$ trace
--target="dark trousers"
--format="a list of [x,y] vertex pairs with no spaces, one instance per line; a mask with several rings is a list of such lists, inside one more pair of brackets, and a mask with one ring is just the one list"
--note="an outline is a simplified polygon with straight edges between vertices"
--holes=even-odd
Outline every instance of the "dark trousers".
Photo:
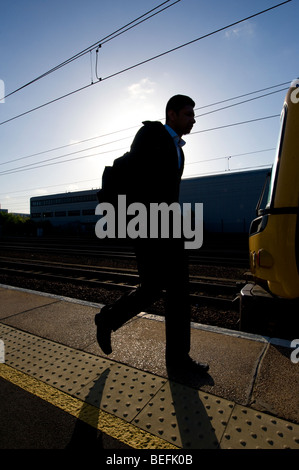
[[109,321],[114,331],[134,316],[144,310],[161,297],[162,291],[165,291],[165,309],[166,357],[180,356],[189,353],[190,347],[190,319],[188,262],[182,239],[138,239],[135,245],[135,250],[140,280],[140,285],[136,290],[124,295],[114,303],[109,313]]

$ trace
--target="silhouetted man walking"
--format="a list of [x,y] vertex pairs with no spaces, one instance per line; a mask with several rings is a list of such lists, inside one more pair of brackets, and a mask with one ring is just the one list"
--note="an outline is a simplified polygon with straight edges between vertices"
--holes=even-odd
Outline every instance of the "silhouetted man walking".
[[[160,297],[162,289],[166,290],[165,309],[166,337],[166,362],[168,369],[190,369],[203,372],[208,371],[208,365],[197,362],[190,358],[190,311],[188,285],[188,265],[183,234],[180,238],[174,237],[171,233],[167,239],[160,236],[156,238],[139,238],[135,240],[135,250],[140,280],[140,286],[135,290],[123,296],[113,304],[104,306],[100,313],[96,315],[95,320],[97,327],[97,340],[104,353],[109,355],[112,351],[111,344],[111,332],[116,330],[131,318],[143,310]],[[195,122],[194,115],[194,101],[186,95],[176,95],[169,100],[166,107],[166,124],[147,121],[143,123],[143,127],[138,131],[133,141],[130,152],[134,170],[133,185],[128,189],[130,200],[142,203],[149,209],[151,203],[165,203],[169,205],[175,202],[179,203],[179,189],[184,166],[184,155],[182,147],[185,143],[182,139],[183,135],[190,133]]]

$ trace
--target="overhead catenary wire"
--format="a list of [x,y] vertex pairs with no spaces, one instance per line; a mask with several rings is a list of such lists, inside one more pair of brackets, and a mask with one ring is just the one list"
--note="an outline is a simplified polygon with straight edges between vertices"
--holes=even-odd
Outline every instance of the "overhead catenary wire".
[[192,40],[168,50],[161,53],[150,58],[144,60],[131,66],[125,68],[107,76],[102,78],[96,82],[88,84],[70,92],[63,95],[50,101],[42,104],[38,106],[13,117],[1,122],[0,121],[0,125],[3,125],[14,120],[29,114],[42,108],[49,105],[73,95],[77,93],[87,89],[97,84],[110,79],[128,71],[145,64],[162,57],[166,55],[202,40],[232,27],[243,22],[263,14],[279,7],[288,3],[293,0],[285,0],[285,1],[263,10],[239,20],[217,29],[211,32]]
[[104,154],[110,153],[115,151],[118,152],[122,151],[126,149],[125,147],[111,150],[107,150],[99,153],[99,152],[89,155],[77,157],[69,159],[62,161],[43,164],[39,165],[35,164],[37,166],[31,166],[29,169],[28,167],[24,168],[17,168],[5,171],[0,173],[0,176],[12,174],[39,168],[43,167],[56,165],[82,159],[88,158]]
[[[229,101],[241,98],[243,98],[250,95],[263,92],[281,86],[289,85],[291,82],[291,80],[288,80],[288,81],[275,85],[270,86],[257,90],[249,92],[236,96],[232,98],[227,98],[227,99],[215,102],[212,104],[210,104],[195,108],[197,110],[203,109],[212,106],[222,104]],[[263,95],[261,96],[265,96],[267,95]]]
[[[182,0],[175,0],[172,4],[167,6],[155,13],[150,14],[170,1],[171,0],[166,0],[154,8],[148,11],[142,15],[125,25],[94,43],[76,54],[47,71],[25,84],[1,98],[5,99],[20,91],[43,78],[65,66],[97,48],[101,45],[104,44],[144,22],[181,1]],[[146,18],[145,17],[148,15],[151,15]]]
[[72,146],[77,145],[94,140],[112,135],[138,127],[139,126],[135,126],[128,128],[103,134],[89,138],[74,142],[46,150],[32,154],[20,157],[19,157],[15,159],[0,163],[0,167],[2,165],[8,164],[25,159],[31,158],[36,156],[55,151]]
[[[0,193],[0,197],[3,194],[7,195],[8,194],[13,194],[27,192],[31,193],[34,189],[36,191],[40,190],[44,190],[49,188],[60,187],[65,187],[69,185],[75,185],[85,183],[95,182],[99,182],[99,178],[94,178],[96,179],[92,179],[77,181],[66,182],[58,184],[46,186],[32,188],[28,188],[20,190],[12,191],[8,192]],[[275,150],[275,147],[270,148],[258,150],[242,153],[230,155],[230,158],[243,157],[241,156],[253,155],[266,152],[273,151]],[[194,162],[185,162],[185,166],[194,164],[210,162],[227,159],[227,155],[219,157],[214,157],[207,159],[201,160]],[[28,197],[26,196],[20,196],[22,197]],[[190,176],[185,177],[189,178]],[[265,165],[268,166],[270,165]]]
[[[219,175],[235,173],[242,171],[251,171],[256,170],[262,168],[270,170],[272,165],[270,164],[264,164],[260,165],[257,165],[253,167],[242,167],[234,169],[229,169],[229,171],[221,171],[217,170],[215,171],[211,171],[204,173],[197,174],[186,176],[182,179],[196,178],[199,177]],[[11,205],[15,205],[19,207],[21,206],[27,209],[27,204],[23,203],[13,202],[8,203]],[[35,188],[35,190],[38,189],[43,189],[51,187],[63,186],[63,183],[59,185],[55,185],[41,188]],[[81,188],[80,191],[82,191],[86,190],[90,191],[90,188]],[[45,194],[38,196],[34,196],[36,197],[40,197],[47,196],[47,194]],[[81,183],[80,181],[79,182],[69,183],[66,184],[72,184]],[[20,198],[26,198],[29,196],[23,196]],[[226,157],[222,157],[222,159],[228,158]],[[98,190],[98,187],[96,187],[95,190]],[[67,192],[64,189],[63,193]],[[252,153],[257,153],[255,152],[249,152]],[[94,180],[88,180],[91,181],[96,181]]]
[[97,181],[98,183],[98,178],[94,179],[91,179],[78,181],[66,182],[58,184],[46,186],[31,188],[22,189],[22,190],[11,191],[0,193],[0,196],[4,194],[6,195],[9,194],[14,194],[24,192],[30,192],[34,190],[36,191],[40,190],[44,190],[49,188],[58,187],[64,186],[65,187],[69,185],[74,185],[84,183],[88,183],[93,181]]
[[262,165],[258,165],[253,168],[254,167],[245,167],[234,169],[230,169],[227,171],[210,171],[206,173],[203,173],[197,174],[190,176],[186,176],[184,179],[194,178],[206,176],[220,175],[227,174],[236,173],[242,171],[248,171],[255,170],[261,168],[270,169],[272,165],[268,164],[264,164]]
[[[54,187],[58,187],[77,184],[85,183],[93,181],[97,181],[98,184],[98,179],[94,179],[88,180],[79,181],[64,183],[36,188],[32,188],[35,190],[43,190]],[[266,168],[271,169],[272,164],[265,164],[261,165],[256,165],[253,167],[245,167],[233,169],[229,169],[229,173],[241,171],[255,170],[261,168]],[[204,173],[190,175],[186,175],[183,179],[201,177],[209,175],[209,176],[223,174],[223,171],[215,170],[217,171],[211,171]],[[231,155],[229,158],[251,155],[259,153],[271,151],[275,150],[275,148],[268,148],[270,149],[265,149],[248,152],[239,154]],[[227,155],[222,157],[218,157],[212,158],[208,160],[203,160],[196,162],[191,162],[188,164],[199,163],[210,162],[218,160],[223,160],[228,158]],[[29,189],[16,191],[12,191],[12,193],[21,192],[31,192],[32,190],[30,187]],[[20,207],[18,203],[10,203],[10,205],[17,205]],[[91,187],[88,187],[84,189],[89,191]],[[29,196],[22,196],[22,198],[26,198]],[[1,194],[10,194],[6,192]],[[84,190],[82,187],[80,191]],[[96,185],[96,189],[99,187]],[[65,192],[65,188],[64,190],[61,192]]]
[[[84,152],[108,145],[110,145],[117,142],[131,138],[130,136],[126,137],[109,142],[100,144],[80,150],[72,152],[62,155],[54,157],[49,158],[44,160],[39,161],[41,162],[36,162],[25,165],[23,165],[19,167],[13,168],[16,169],[20,169],[28,167],[35,165],[39,163],[44,163],[50,161],[57,160],[61,158],[65,158],[65,157],[83,152]],[[11,170],[5,170],[2,172],[0,172],[0,176],[3,173],[13,170],[14,169],[9,169]]]
[[190,165],[215,161],[229,158],[233,158],[250,155],[267,152],[275,150],[275,147],[271,147],[271,148],[259,150],[248,152],[230,155],[228,156],[215,157],[213,158],[201,160],[193,162],[185,162],[185,166]]
[[[62,161],[57,162],[47,163],[46,162],[56,159],[62,158],[70,154],[65,155],[45,160],[41,162],[46,164],[42,164],[34,163],[11,169],[5,170],[0,172],[0,176],[3,176],[16,173],[23,171],[26,171],[43,167],[55,165],[72,161],[86,158],[116,151],[120,151],[128,149],[126,147],[118,149],[108,150],[104,152],[73,158]],[[235,126],[269,119],[279,117],[281,114],[276,114],[274,115],[266,116],[245,121],[242,121],[221,126],[218,126],[213,128],[203,129],[199,131],[192,132],[191,135],[218,130]],[[101,145],[106,145],[105,143]],[[73,153],[78,153],[77,151]]]
[[220,111],[234,107],[238,105],[246,103],[268,96],[273,95],[273,94],[288,90],[288,88],[284,88],[282,89],[276,90],[262,95],[245,100],[241,101],[242,102],[235,103],[219,108],[197,115],[194,117],[196,118],[204,116]]
[[239,122],[225,125],[221,126],[217,126],[212,128],[206,129],[204,129],[197,131],[192,132],[193,135],[196,134],[213,131],[235,126],[240,125],[251,123],[255,122],[269,119],[276,118],[280,116],[280,114],[277,114],[273,115],[267,116]]
[[249,16],[213,31],[197,38],[181,45],[175,47],[157,55],[126,68],[118,72],[112,74],[102,79],[102,81],[109,79],[132,69],[149,62],[185,47],[195,43],[196,42],[211,36],[243,22],[258,16],[292,1],[293,0],[287,0],[283,2]]
[[[107,137],[115,134],[138,128],[141,126],[137,125],[126,128],[114,131],[104,134],[74,142],[61,146],[24,156],[0,163],[0,166],[13,163],[22,160],[45,154],[51,152],[59,150],[72,146],[77,145],[101,138]],[[205,109],[213,106],[258,93],[275,88],[285,85],[290,83],[290,80],[282,83],[243,94],[230,98],[212,103],[199,107],[195,108],[195,110]],[[268,96],[275,93],[281,92],[286,90],[288,88],[283,88],[272,92],[255,97],[230,105],[223,107],[195,116],[196,118],[201,117],[205,115],[226,109]],[[114,141],[108,143],[113,143],[119,141],[119,139]],[[87,148],[80,151],[88,150],[91,148]]]

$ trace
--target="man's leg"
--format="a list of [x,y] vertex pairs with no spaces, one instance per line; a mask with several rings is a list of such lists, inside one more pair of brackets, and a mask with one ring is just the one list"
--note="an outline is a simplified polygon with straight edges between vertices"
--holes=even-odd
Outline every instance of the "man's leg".
[[165,261],[167,265],[166,276],[166,300],[165,304],[166,328],[166,358],[175,356],[182,357],[188,355],[190,350],[190,327],[191,315],[189,297],[189,284],[188,261],[182,239],[170,241],[167,248],[164,251],[167,257]]
[[152,245],[146,240],[140,240],[136,245],[135,249],[140,279],[140,286],[129,293],[122,296],[113,304],[104,306],[100,313],[96,315],[95,320],[97,327],[97,340],[102,350],[107,354],[112,353],[111,342],[111,332],[115,331],[140,312],[145,309],[161,295],[161,291],[157,272],[155,256],[156,251],[152,249]]
[[208,364],[199,362],[192,359],[189,355],[191,343],[191,310],[189,298],[189,283],[188,260],[184,245],[182,240],[172,240],[169,246],[168,257],[168,266],[166,294],[166,362],[169,373],[189,373],[193,374],[207,372],[209,368]]

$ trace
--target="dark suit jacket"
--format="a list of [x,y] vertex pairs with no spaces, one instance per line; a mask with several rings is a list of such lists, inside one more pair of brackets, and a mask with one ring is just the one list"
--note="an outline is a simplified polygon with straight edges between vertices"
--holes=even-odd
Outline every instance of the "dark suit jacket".
[[131,145],[131,153],[134,171],[133,180],[131,186],[133,200],[147,204],[153,202],[165,202],[168,204],[179,201],[179,193],[180,183],[184,165],[184,155],[182,151],[182,161],[181,168],[178,167],[178,156],[176,147],[173,139],[162,123],[158,122],[145,121],[143,126],[137,133]]

